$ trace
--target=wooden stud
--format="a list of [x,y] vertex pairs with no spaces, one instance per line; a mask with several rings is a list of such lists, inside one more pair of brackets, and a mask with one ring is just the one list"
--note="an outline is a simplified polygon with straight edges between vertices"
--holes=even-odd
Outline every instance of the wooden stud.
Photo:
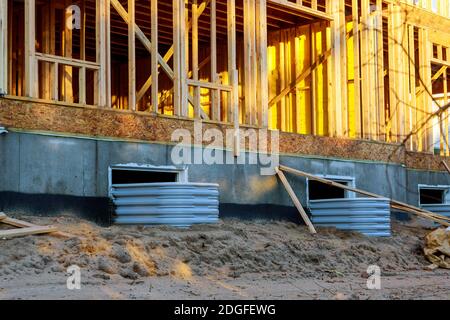
[[158,112],[158,93],[159,89],[158,82],[158,70],[159,66],[157,56],[159,52],[158,45],[158,0],[151,0],[151,40],[152,44],[151,61],[151,75],[152,79],[151,94],[151,100],[152,108],[154,112]]
[[136,44],[135,39],[136,39],[135,7],[135,0],[128,0],[128,13],[129,17],[128,30],[128,91],[129,95],[128,102],[130,110],[136,110]]
[[111,5],[110,0],[105,0],[105,34],[106,32],[105,39],[105,62],[104,60],[105,66],[104,65],[105,73],[105,98],[104,96],[105,102],[105,107],[111,108],[111,87],[112,75],[111,66],[112,62],[111,57]]
[[276,167],[276,172],[281,181],[288,193],[295,206],[299,212],[303,220],[307,226],[310,232],[310,233],[314,234],[318,232],[315,229],[308,216],[304,210],[301,204],[291,186],[287,180],[283,172],[277,168]]
[[99,70],[95,72],[94,93],[94,103],[101,107],[106,107],[106,89],[107,63],[107,57],[106,52],[110,45],[106,41],[106,0],[97,0],[96,3],[96,61],[99,66]]
[[385,95],[384,72],[385,68],[384,64],[383,25],[383,21],[382,10],[383,0],[377,0],[376,4],[375,25],[375,35],[376,43],[375,47],[376,65],[376,80],[375,87],[377,95],[376,98],[377,122],[378,126],[377,131],[378,131],[377,140],[386,141],[385,112]]
[[[198,12],[198,0],[193,0],[192,7],[192,28],[191,26],[192,32],[192,79],[198,81],[199,79],[199,69],[198,56],[199,52],[198,47],[198,21],[199,17]],[[194,116],[196,118],[200,118],[200,108],[201,110],[200,101],[200,87],[196,86],[194,88],[194,98],[193,96]]]
[[[216,0],[210,0],[210,28],[211,62],[211,83],[218,83],[219,80],[217,72],[217,33],[216,10],[217,12],[216,4]],[[211,116],[212,120],[220,121],[220,107],[219,102],[220,90],[211,90]]]
[[8,0],[0,0],[0,95],[3,95],[7,93],[8,83],[7,78],[8,80]]
[[354,119],[355,123],[354,125],[355,131],[354,133],[356,138],[360,138],[362,133],[361,126],[361,92],[360,65],[360,36],[359,19],[358,4],[358,0],[352,0],[352,13],[353,35],[353,42],[354,76]]
[[258,124],[264,128],[268,127],[268,111],[269,103],[268,98],[267,63],[267,7],[266,0],[260,0],[256,2],[256,38],[257,44],[256,48],[257,62],[257,72],[258,76],[257,81],[257,99],[256,103],[258,108]]
[[[71,26],[67,23],[72,17],[72,11],[68,9],[71,4],[71,0],[65,0],[64,20],[63,41],[63,56],[70,59],[73,57],[73,32]],[[70,103],[74,103],[73,74],[73,67],[69,65],[63,65],[62,70],[63,74],[62,75],[61,92],[63,101]]]
[[[410,98],[409,105],[410,103],[411,123],[411,130],[415,129],[417,122],[417,114],[418,112],[416,104],[416,72],[415,49],[415,45],[414,26],[408,26],[408,40],[409,62],[409,82],[410,92],[409,94]],[[417,150],[418,143],[417,142],[417,136],[416,134],[411,137],[409,144],[409,147],[413,150]]]
[[25,2],[25,16],[24,20],[25,26],[25,36],[24,40],[25,54],[25,85],[24,83],[25,91],[25,95],[29,97],[36,98],[37,96],[37,82],[35,68],[36,63],[35,54],[35,0],[29,0]]
[[255,39],[256,35],[255,24],[255,0],[244,0],[244,80],[245,78],[244,86],[245,102],[244,100],[245,119],[245,123],[253,125],[256,123],[256,79],[256,48]]
[[86,67],[81,67],[79,70],[79,104],[85,105],[86,103]]

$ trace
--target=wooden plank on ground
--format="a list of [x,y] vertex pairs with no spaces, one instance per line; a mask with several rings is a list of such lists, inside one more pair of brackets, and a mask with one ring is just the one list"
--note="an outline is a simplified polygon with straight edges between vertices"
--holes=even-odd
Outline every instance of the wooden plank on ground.
[[6,217],[0,222],[2,223],[17,227],[19,228],[32,227],[37,226],[33,224],[28,222],[12,218],[8,217]]
[[314,234],[317,233],[315,229],[308,216],[304,210],[301,204],[290,185],[282,171],[281,171],[277,168],[276,167],[276,172],[278,175],[283,184],[287,191],[293,202],[300,214],[302,218],[308,227],[310,232]]
[[0,238],[8,238],[24,236],[38,234],[42,234],[54,232],[57,230],[56,227],[50,226],[32,226],[34,227],[18,228],[19,229],[1,230],[0,233]]

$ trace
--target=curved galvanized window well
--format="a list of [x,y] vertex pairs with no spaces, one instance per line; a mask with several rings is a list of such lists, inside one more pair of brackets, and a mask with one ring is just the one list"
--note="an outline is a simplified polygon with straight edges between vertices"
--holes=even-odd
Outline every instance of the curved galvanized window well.
[[[368,236],[391,236],[390,217],[390,205],[388,199],[366,198],[357,198],[354,192],[349,192],[340,188],[335,187],[311,180],[307,180],[307,194],[308,208],[311,214],[313,224],[320,227],[334,227],[338,229],[350,231],[356,231]],[[353,177],[333,176],[328,176],[323,177],[330,180],[353,187],[355,187],[355,180]]]
[[[419,201],[419,206],[429,211],[445,216],[450,217],[450,185],[418,185]],[[438,226],[438,224],[436,223],[433,225]]]
[[344,230],[359,232],[368,236],[391,236],[390,217],[390,201],[386,198],[347,198],[345,199],[310,200],[309,205],[312,215],[312,221],[314,225],[325,227],[333,227]]
[[187,170],[183,168],[169,167],[139,166],[121,165],[110,167],[110,194],[115,206],[115,212],[114,223],[119,224],[126,224],[157,225],[164,224],[179,227],[187,227],[194,224],[217,223],[219,215],[219,193],[217,184],[199,183],[187,183]]

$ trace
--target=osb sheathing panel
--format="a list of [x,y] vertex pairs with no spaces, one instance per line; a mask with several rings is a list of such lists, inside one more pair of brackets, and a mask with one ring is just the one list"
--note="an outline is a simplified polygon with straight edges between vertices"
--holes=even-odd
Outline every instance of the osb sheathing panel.
[[407,151],[405,159],[405,165],[409,168],[434,171],[436,170],[441,171],[445,171],[445,167],[442,163],[444,160],[450,167],[450,159],[442,156],[436,155],[429,153],[425,153],[413,152]]
[[[88,107],[75,107],[5,99],[0,99],[0,125],[10,128],[76,134],[94,137],[103,137],[139,140],[153,142],[171,142],[172,133],[176,129],[187,129],[193,135],[194,122],[190,120],[183,120],[167,117],[109,109],[100,109]],[[364,160],[404,164],[410,168],[429,170],[443,170],[440,157],[429,154],[405,152],[403,146],[376,142],[284,133],[280,133],[280,153],[298,155],[318,156],[357,160]],[[220,124],[203,122],[203,130],[215,128],[223,132],[230,126]]]

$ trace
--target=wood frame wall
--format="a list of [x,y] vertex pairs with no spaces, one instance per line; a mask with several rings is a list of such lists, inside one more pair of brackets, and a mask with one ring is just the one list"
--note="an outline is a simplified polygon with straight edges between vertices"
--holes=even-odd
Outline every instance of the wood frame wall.
[[[431,0],[310,0],[243,0],[242,43],[237,39],[237,0],[172,0],[173,43],[165,53],[159,52],[158,33],[160,3],[156,0],[149,2],[151,32],[146,34],[136,22],[136,7],[138,0],[128,0],[126,7],[120,0],[96,0],[96,52],[95,63],[85,58],[86,37],[82,36],[81,56],[78,60],[72,57],[68,30],[63,54],[56,56],[50,42],[42,44],[48,48],[46,53],[36,52],[34,41],[36,37],[35,22],[35,0],[27,0],[25,4],[24,35],[25,53],[24,96],[49,102],[55,100],[82,105],[87,105],[87,72],[93,72],[95,93],[93,104],[100,107],[111,107],[112,88],[111,25],[111,11],[117,12],[127,25],[128,43],[128,110],[138,111],[137,106],[146,92],[150,92],[151,112],[160,113],[160,100],[159,81],[162,71],[173,84],[173,116],[233,123],[236,129],[243,124],[292,132],[403,143],[411,150],[432,152],[434,143],[432,129],[426,123],[432,115],[433,85],[437,80],[443,83],[443,105],[448,103],[448,69],[450,62],[450,5],[441,1],[435,8]],[[269,7],[283,10],[302,19],[319,21],[301,26],[306,33],[307,43],[302,43],[294,36],[292,54],[286,52],[278,65],[276,83],[271,80],[272,72],[268,69],[271,40],[267,16]],[[0,93],[8,91],[8,0],[0,0]],[[150,53],[150,75],[141,87],[136,80],[137,67],[136,49],[139,43]],[[226,74],[218,75],[218,26],[226,23]],[[200,18],[207,9],[209,16],[209,57],[200,60],[200,29],[205,27]],[[448,111],[437,115],[443,128],[440,139],[441,155],[449,155],[448,140]],[[71,96],[72,78],[75,70],[79,77],[77,102]],[[201,91],[210,91],[210,106],[208,111],[202,106]],[[226,4],[226,20],[218,19],[218,5]],[[38,67],[43,63],[46,82],[40,80]],[[200,69],[209,66],[207,80],[201,78]],[[307,48],[310,52],[300,61],[298,52]],[[63,82],[58,82],[60,66],[64,69]],[[285,68],[289,63],[295,63],[293,71]],[[433,66],[440,66],[439,72],[432,73]],[[275,125],[272,114],[275,109],[277,119]]]
[[0,0],[0,95],[3,95],[7,93],[8,66],[8,56],[7,52],[8,48],[7,42],[8,42],[8,0]]

